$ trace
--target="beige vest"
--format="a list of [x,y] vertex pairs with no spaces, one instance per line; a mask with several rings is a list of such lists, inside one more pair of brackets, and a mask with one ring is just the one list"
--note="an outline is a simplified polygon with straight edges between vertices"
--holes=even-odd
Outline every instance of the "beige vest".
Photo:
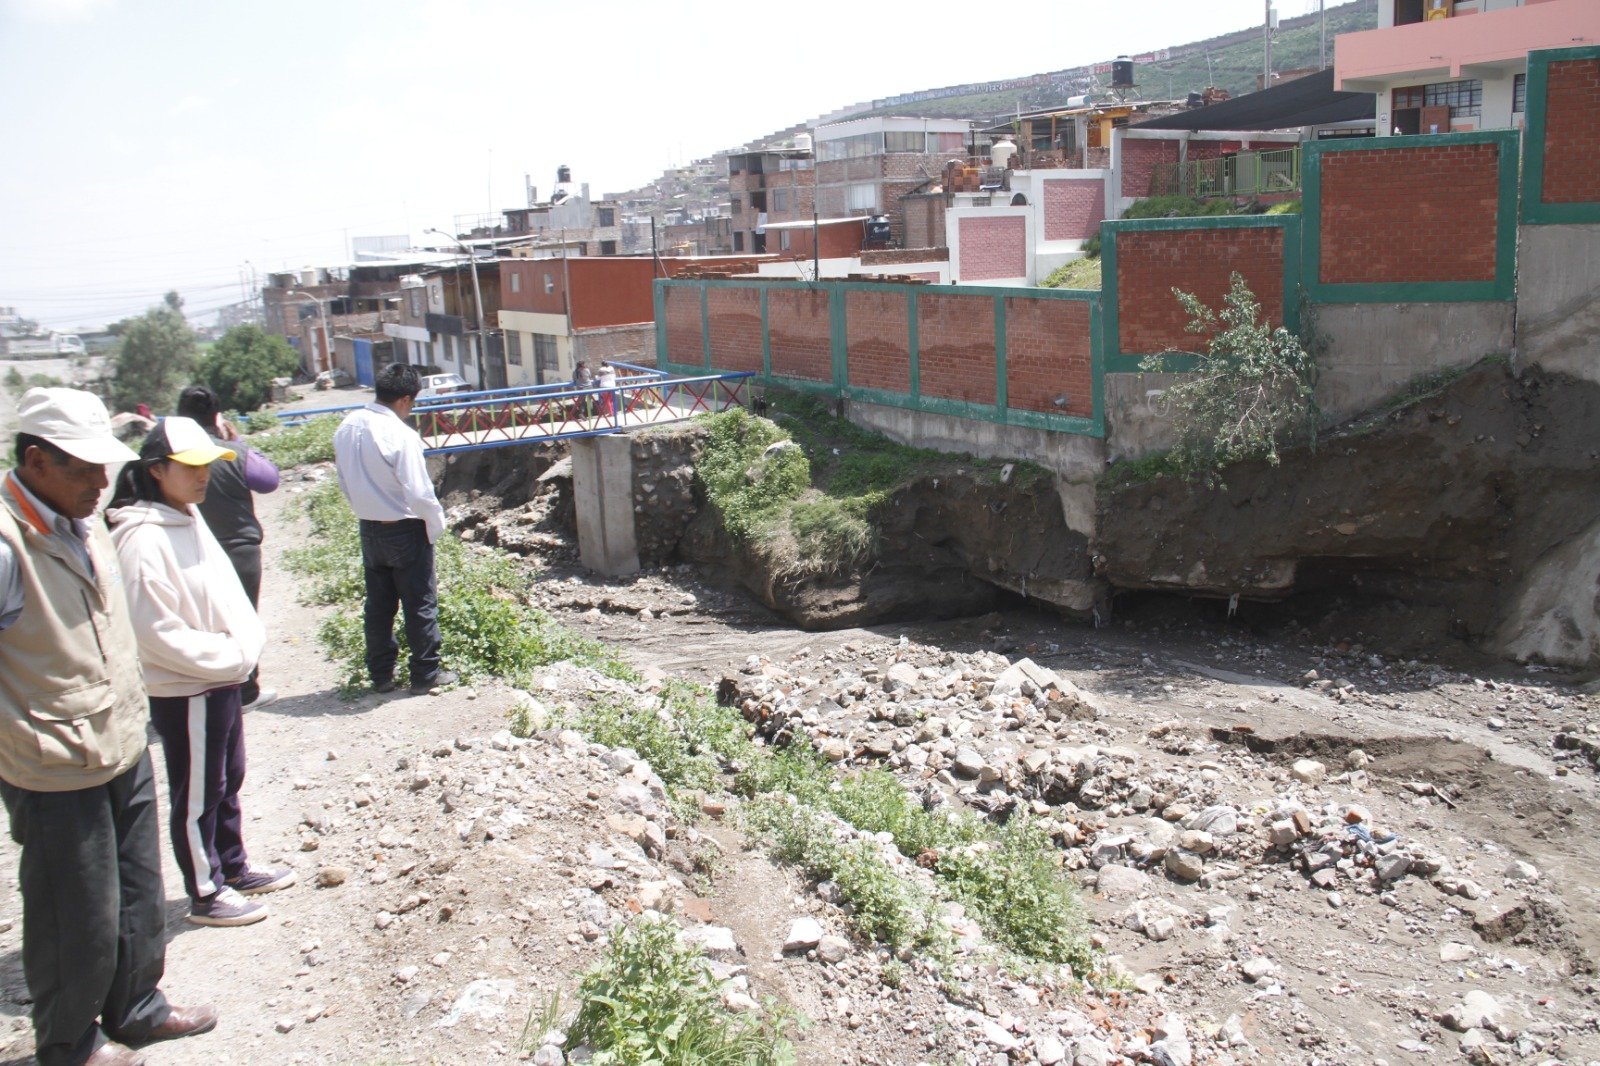
[[148,705],[115,551],[101,522],[91,520],[87,547],[96,571],[92,577],[69,547],[37,530],[0,477],[0,535],[14,551],[24,592],[23,612],[11,626],[0,632],[0,778],[19,788],[45,792],[78,790],[106,783],[134,766],[147,748]]

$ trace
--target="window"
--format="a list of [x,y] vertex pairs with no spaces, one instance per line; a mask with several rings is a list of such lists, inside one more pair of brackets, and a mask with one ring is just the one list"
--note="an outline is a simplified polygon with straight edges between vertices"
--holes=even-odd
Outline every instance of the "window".
[[790,206],[791,190],[780,188],[772,191],[771,208],[773,212],[787,212]]
[[1424,107],[1424,87],[1420,86],[1406,87],[1393,90],[1393,109],[1398,110]]
[[473,365],[473,343],[469,338],[463,337],[460,342],[461,362],[463,368],[469,367]]
[[744,235],[743,231],[733,232],[733,248],[735,252],[744,252]]
[[554,283],[553,274],[546,272],[543,276],[543,285],[545,294],[552,294],[554,291]]
[[615,208],[597,208],[597,225],[602,228],[607,227],[611,227],[616,224],[615,217]]
[[891,131],[884,134],[885,143],[884,148],[885,152],[901,152],[922,154],[927,151],[927,135],[922,131]]
[[827,161],[871,156],[883,153],[884,133],[867,133],[820,142],[816,147],[818,161]]
[[455,338],[447,335],[444,339],[444,361],[451,363],[455,362]]
[[510,273],[510,291],[515,294],[521,291],[520,285],[521,275],[520,271],[515,271]]
[[1424,87],[1424,107],[1449,106],[1451,119],[1480,116],[1483,83],[1476,79],[1453,82],[1431,84]]
[[792,241],[792,235],[791,231],[785,230],[780,233],[780,250],[790,250]]
[[613,240],[603,240],[599,242],[600,246],[600,255],[605,256],[613,256],[617,254],[617,241]]
[[522,357],[521,334],[515,331],[507,331],[505,335],[506,341],[506,358],[509,365],[521,366],[523,361]]
[[742,198],[735,196],[730,198],[730,211],[731,215],[737,216],[742,213]]
[[424,314],[424,290],[419,287],[408,290],[409,315],[413,318],[421,318]]
[[535,364],[539,371],[559,371],[559,366],[556,338],[550,335],[536,333],[532,335]]
[[877,187],[875,183],[868,182],[849,185],[845,187],[845,211],[877,211]]
[[1513,84],[1513,91],[1512,114],[1524,113],[1526,109],[1526,73],[1514,75]]

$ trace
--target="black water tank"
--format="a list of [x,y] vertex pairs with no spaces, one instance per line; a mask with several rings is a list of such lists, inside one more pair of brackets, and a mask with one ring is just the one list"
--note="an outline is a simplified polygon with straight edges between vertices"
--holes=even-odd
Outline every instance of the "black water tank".
[[1186,106],[1192,109],[1204,106],[1204,101],[1203,94],[1192,91],[1187,94]]
[[1112,64],[1112,88],[1134,88],[1133,71],[1133,61],[1125,55],[1116,58]]
[[571,183],[571,171],[569,167],[565,165],[559,165],[557,173],[557,183]]

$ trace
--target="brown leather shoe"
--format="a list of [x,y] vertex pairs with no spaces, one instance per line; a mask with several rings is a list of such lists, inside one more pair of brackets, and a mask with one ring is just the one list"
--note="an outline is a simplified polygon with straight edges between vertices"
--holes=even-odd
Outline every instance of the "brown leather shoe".
[[210,1003],[191,1007],[172,1006],[168,1018],[145,1037],[141,1044],[181,1038],[208,1032],[216,1027],[218,1019],[218,1009]]
[[143,1066],[145,1059],[135,1051],[118,1043],[109,1042],[99,1047],[86,1061],[85,1066]]

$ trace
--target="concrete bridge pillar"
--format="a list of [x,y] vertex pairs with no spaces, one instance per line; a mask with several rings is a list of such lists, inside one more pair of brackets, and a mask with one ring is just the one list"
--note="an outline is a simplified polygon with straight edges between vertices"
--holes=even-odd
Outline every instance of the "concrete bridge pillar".
[[572,439],[571,444],[574,500],[581,562],[587,568],[610,578],[640,571],[634,513],[632,441],[625,433]]

